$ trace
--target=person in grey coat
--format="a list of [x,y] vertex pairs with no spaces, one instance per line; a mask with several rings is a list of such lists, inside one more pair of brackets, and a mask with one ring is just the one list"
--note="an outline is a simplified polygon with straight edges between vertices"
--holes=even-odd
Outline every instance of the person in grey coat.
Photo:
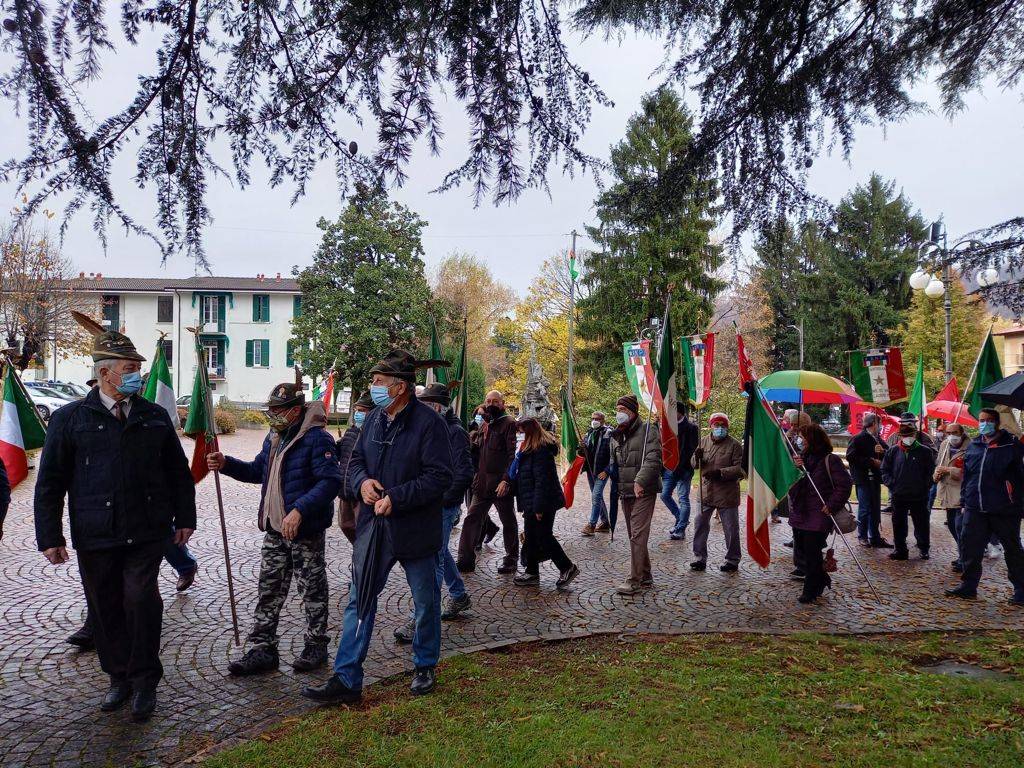
[[742,444],[728,434],[730,423],[725,413],[713,413],[709,420],[711,434],[702,438],[692,458],[692,464],[701,474],[701,507],[698,514],[693,544],[694,560],[690,565],[692,570],[702,571],[706,570],[707,546],[711,516],[717,510],[723,527],[727,548],[725,563],[720,566],[722,572],[737,572],[741,556],[738,511],[740,500],[740,480],[744,477]]

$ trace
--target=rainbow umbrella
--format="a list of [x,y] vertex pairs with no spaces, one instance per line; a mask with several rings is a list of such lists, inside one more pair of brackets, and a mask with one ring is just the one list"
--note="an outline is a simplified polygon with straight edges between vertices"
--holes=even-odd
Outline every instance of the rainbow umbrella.
[[851,386],[842,380],[820,372],[797,370],[786,370],[775,372],[766,376],[759,381],[759,385],[767,401],[800,404],[829,404],[838,403],[845,404],[861,402],[861,398]]

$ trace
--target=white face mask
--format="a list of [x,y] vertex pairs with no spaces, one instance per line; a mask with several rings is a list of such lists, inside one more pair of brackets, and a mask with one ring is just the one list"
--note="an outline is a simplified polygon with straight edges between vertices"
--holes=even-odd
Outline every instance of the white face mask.
[[959,447],[963,439],[958,435],[950,435],[947,439],[952,448]]
[[916,441],[916,437],[912,436],[905,436],[901,438],[903,445],[908,446],[912,446]]
[[615,417],[616,421],[619,425],[623,425],[629,421],[630,417],[628,413],[620,411],[617,411]]
[[797,436],[794,440],[794,445],[797,450],[801,452],[804,450],[806,444],[804,438],[801,436]]
[[602,422],[597,420],[593,420],[592,419],[591,424],[592,429],[598,429],[602,426]]

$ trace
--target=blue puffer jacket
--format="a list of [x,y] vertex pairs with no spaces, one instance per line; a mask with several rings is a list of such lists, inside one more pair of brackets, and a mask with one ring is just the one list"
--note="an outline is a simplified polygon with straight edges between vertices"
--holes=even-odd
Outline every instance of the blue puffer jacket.
[[[333,501],[340,489],[342,479],[334,440],[324,427],[326,421],[322,403],[316,402],[307,405],[296,433],[288,442],[281,474],[282,493],[286,512],[297,509],[302,516],[297,538],[315,538],[331,525],[333,514]],[[266,484],[271,460],[272,436],[268,435],[259,454],[250,462],[244,462],[228,456],[222,473],[242,482],[263,485],[260,506],[261,530],[263,517],[262,511],[267,492]]]
[[1022,444],[1005,430],[1000,430],[988,444],[980,435],[970,442],[965,453],[961,490],[961,504],[964,509],[995,515],[1020,516],[1024,511],[1024,464],[1022,460]]

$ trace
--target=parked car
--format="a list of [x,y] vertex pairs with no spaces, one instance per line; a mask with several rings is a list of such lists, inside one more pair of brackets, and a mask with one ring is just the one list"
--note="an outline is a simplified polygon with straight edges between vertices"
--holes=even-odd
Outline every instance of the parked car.
[[39,415],[45,421],[49,419],[53,412],[73,401],[55,391],[45,387],[35,386],[30,386],[31,383],[26,382],[26,388]]
[[80,392],[77,385],[61,382],[24,381],[24,385],[31,391],[39,391],[65,398],[69,401],[79,400],[88,393],[88,389],[84,392]]

